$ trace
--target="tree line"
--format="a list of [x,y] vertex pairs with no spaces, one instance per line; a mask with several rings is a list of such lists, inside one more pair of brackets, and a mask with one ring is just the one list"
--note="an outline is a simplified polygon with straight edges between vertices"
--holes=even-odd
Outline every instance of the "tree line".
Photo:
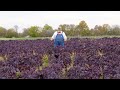
[[[111,26],[108,24],[99,25],[95,25],[95,27],[93,28],[89,28],[89,27],[85,21],[83,20],[84,21],[79,21],[81,22],[77,25],[71,24],[63,24],[59,25],[59,29],[60,28],[65,32],[67,36],[95,36],[110,35],[120,35],[120,26],[118,25]],[[51,26],[47,24],[45,24],[44,27],[34,26],[32,26],[28,28],[24,28],[22,33],[18,33],[18,31],[17,31],[19,27],[16,25],[15,24],[14,28],[7,29],[3,27],[0,27],[0,37],[12,38],[13,37],[24,37],[28,36],[33,37],[51,37],[52,35],[55,31],[52,27],[53,26]]]

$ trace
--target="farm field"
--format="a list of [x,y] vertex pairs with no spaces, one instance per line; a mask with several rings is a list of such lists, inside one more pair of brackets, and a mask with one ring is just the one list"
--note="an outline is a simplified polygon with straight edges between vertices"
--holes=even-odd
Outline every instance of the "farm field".
[[27,39],[9,39],[1,38],[0,41],[0,79],[120,79],[120,38],[118,37],[100,37],[96,38],[96,37],[92,38],[88,38],[84,37],[85,38],[69,38],[65,43],[65,47],[60,47],[54,48],[53,46],[53,42],[46,38],[40,39],[40,38],[25,40]]

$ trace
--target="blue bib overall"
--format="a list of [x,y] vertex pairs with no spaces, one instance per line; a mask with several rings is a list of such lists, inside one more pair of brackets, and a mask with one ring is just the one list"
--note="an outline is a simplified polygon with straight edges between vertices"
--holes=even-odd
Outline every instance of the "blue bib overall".
[[55,39],[54,42],[54,47],[59,46],[64,46],[64,39],[63,34],[57,34]]

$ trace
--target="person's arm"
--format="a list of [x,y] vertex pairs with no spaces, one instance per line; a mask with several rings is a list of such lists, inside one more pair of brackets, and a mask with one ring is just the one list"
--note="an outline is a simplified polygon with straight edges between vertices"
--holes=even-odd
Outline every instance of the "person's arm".
[[67,37],[65,33],[63,31],[63,36],[65,41],[67,41]]
[[51,38],[51,40],[54,40],[56,36],[56,31]]

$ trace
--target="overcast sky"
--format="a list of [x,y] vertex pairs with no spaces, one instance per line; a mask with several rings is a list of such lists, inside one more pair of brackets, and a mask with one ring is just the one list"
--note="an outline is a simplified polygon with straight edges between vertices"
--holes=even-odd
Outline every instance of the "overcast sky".
[[46,24],[50,25],[54,28],[52,29],[57,29],[60,24],[73,24],[78,25],[80,21],[85,20],[89,27],[92,28],[96,25],[108,24],[111,25],[120,25],[120,11],[0,11],[0,26],[4,27],[8,29],[8,28],[12,28],[15,26],[13,25],[18,25],[19,29],[18,31],[21,32],[23,28],[27,28],[31,26],[36,25],[42,27]]

